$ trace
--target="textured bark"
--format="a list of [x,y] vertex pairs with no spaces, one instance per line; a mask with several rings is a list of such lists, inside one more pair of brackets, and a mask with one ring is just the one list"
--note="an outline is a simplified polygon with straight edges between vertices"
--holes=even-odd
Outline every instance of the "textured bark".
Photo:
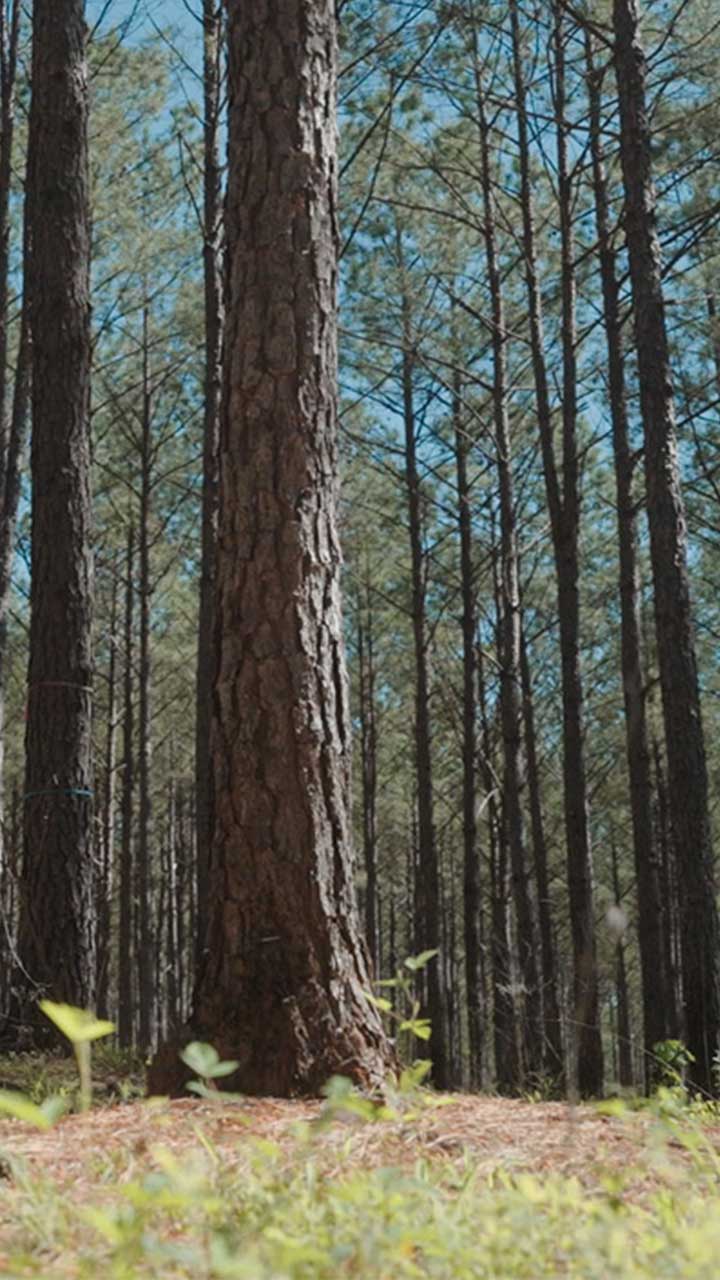
[[562,487],[557,471],[546,363],[534,220],[526,97],[517,0],[511,0],[510,7],[521,182],[524,257],[528,296],[530,330],[540,443],[557,578],[563,706],[563,782],[569,895],[574,968],[574,1031],[577,1083],[581,1096],[600,1095],[603,1087],[603,1053],[599,1019],[598,979],[594,921],[592,867],[585,754],[584,695],[580,658],[579,554],[578,544],[580,509],[575,358],[576,334],[572,223],[572,200],[563,112],[564,39],[558,9],[554,42],[555,53],[563,321]]
[[17,1014],[33,1022],[33,1039],[45,1039],[44,1020],[28,1005],[40,993],[80,1006],[93,1005],[95,980],[91,822],[92,802],[91,720],[92,710],[89,400],[90,341],[87,116],[84,5],[82,0],[36,0],[33,16],[32,104],[30,113],[28,191],[31,250],[28,272],[33,358],[32,415],[32,544],[30,653],[26,745],[24,844],[18,948],[20,963]]
[[613,8],[621,132],[621,156],[626,200],[625,221],[632,289],[642,417],[645,437],[644,461],[654,594],[655,619],[668,767],[668,788],[679,884],[683,998],[686,1043],[695,1060],[688,1073],[691,1086],[712,1095],[719,1090],[712,1063],[720,1041],[720,933],[715,893],[707,773],[688,576],[686,523],[678,466],[673,388],[665,317],[646,89],[647,69],[639,33],[639,10],[636,0],[615,0]]
[[[218,654],[212,729],[214,820],[207,952],[200,971],[191,1031],[240,1064],[229,1084],[247,1092],[281,1095],[315,1093],[334,1072],[369,1086],[380,1085],[393,1059],[378,1016],[365,997],[369,979],[353,888],[349,804],[350,729],[340,603],[336,500],[336,253],[335,18],[331,0],[288,0],[280,6],[263,2],[228,6],[230,66],[229,185],[227,205],[228,299],[221,440],[221,484],[216,623]],[[150,1089],[180,1089],[182,1078],[172,1045],[159,1054],[150,1073]]]
[[212,789],[210,737],[214,667],[213,620],[218,521],[219,449],[223,312],[221,265],[222,251],[222,169],[220,155],[220,106],[223,41],[222,4],[217,0],[203,0],[204,59],[203,72],[204,94],[204,195],[203,218],[204,248],[205,373],[203,451],[202,542],[201,551],[196,696],[195,771],[197,838],[197,942],[200,949],[204,948],[207,925],[210,851],[212,839]]
[[668,1003],[663,945],[662,906],[656,853],[653,836],[652,783],[645,697],[640,616],[640,583],[635,522],[636,505],[633,492],[634,461],[629,440],[620,294],[611,229],[601,127],[601,78],[594,68],[591,36],[586,41],[593,181],[604,319],[608,352],[608,378],[617,502],[621,624],[621,654],[635,870],[637,887],[638,933],[641,967],[646,1087],[652,1084],[653,1045],[667,1037],[666,1014]]

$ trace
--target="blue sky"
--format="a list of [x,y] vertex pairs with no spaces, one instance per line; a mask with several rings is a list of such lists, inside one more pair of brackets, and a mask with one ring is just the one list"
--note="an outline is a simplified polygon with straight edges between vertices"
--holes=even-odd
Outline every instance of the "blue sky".
[[108,0],[87,0],[87,20],[91,28],[102,15],[102,26],[117,26],[132,18],[132,31],[139,34],[152,29],[153,24],[163,28],[174,27],[185,37],[198,40],[198,26],[189,10],[200,12],[201,0],[188,0],[187,4],[182,0]]

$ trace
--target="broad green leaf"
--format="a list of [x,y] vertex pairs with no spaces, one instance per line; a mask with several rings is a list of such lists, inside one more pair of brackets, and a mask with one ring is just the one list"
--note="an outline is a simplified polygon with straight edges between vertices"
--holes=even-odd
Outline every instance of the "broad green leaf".
[[405,967],[414,972],[420,970],[426,966],[428,962],[439,954],[437,949],[422,951],[419,955],[406,958],[404,962]]
[[210,1078],[215,1079],[231,1075],[238,1067],[240,1063],[236,1060],[226,1060],[218,1062],[209,1073]]
[[115,1029],[114,1024],[108,1021],[97,1019],[94,1013],[65,1004],[43,1000],[38,1003],[42,1011],[72,1044],[88,1042],[111,1034]]
[[374,1007],[383,1012],[392,1012],[392,1005],[390,1001],[384,998],[375,996],[369,993],[366,993],[366,998]]
[[233,1060],[221,1061],[217,1050],[211,1045],[201,1042],[190,1042],[180,1054],[181,1060],[193,1071],[204,1079],[215,1079],[230,1075],[239,1067],[238,1061]]
[[199,1075],[206,1078],[210,1077],[213,1070],[218,1064],[220,1060],[217,1050],[211,1045],[201,1042],[194,1041],[185,1046],[179,1055],[182,1062]]
[[429,1040],[431,1036],[431,1025],[428,1019],[413,1019],[401,1023],[399,1031],[409,1031],[417,1037],[423,1040]]

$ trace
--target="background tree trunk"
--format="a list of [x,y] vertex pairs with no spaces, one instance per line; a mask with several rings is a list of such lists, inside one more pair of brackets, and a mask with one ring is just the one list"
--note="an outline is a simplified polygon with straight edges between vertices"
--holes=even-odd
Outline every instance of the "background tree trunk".
[[590,35],[586,43],[593,180],[604,315],[608,352],[608,377],[616,488],[621,618],[621,654],[634,857],[637,885],[638,933],[641,966],[646,1087],[652,1083],[653,1046],[666,1037],[667,994],[663,946],[660,886],[653,836],[652,785],[643,670],[640,619],[640,591],[633,488],[634,462],[629,437],[619,284],[611,232],[601,128],[601,78],[594,66]]
[[678,872],[683,1000],[686,1044],[695,1059],[687,1073],[692,1086],[713,1096],[719,1089],[712,1062],[720,1041],[720,933],[715,893],[707,772],[688,575],[686,523],[678,467],[672,374],[666,328],[646,89],[647,68],[639,34],[639,12],[636,0],[614,0],[615,53],[621,128],[621,155],[626,201],[625,221],[632,288],[642,416],[645,436],[644,457],[653,577],[656,630],[668,768],[668,790]]
[[[570,190],[564,129],[562,92],[555,107],[558,113],[558,177],[560,205],[563,373],[562,457],[562,488],[558,474],[553,437],[553,422],[546,364],[531,177],[526,97],[520,24],[516,0],[510,2],[521,183],[524,255],[539,435],[557,578],[563,713],[563,783],[567,854],[567,868],[574,969],[574,1033],[577,1086],[582,1097],[600,1095],[603,1087],[603,1052],[600,1028],[588,795],[585,757],[584,696],[580,658],[579,557],[578,545],[580,509],[576,430],[575,299]],[[555,48],[556,76],[565,74],[560,19],[556,12]]]
[[195,762],[197,857],[197,946],[204,948],[207,925],[210,851],[212,837],[212,788],[210,742],[214,664],[213,616],[218,524],[219,421],[222,372],[221,368],[223,317],[222,280],[222,168],[220,156],[220,105],[224,39],[221,0],[203,0],[204,68],[204,152],[203,255],[205,330],[205,375],[203,457],[202,535],[198,631]]
[[31,1005],[39,993],[86,1008],[93,1005],[96,970],[93,890],[91,721],[92,717],[92,585],[89,427],[90,347],[87,133],[87,84],[83,0],[36,0],[33,15],[32,100],[30,114],[28,189],[31,249],[28,275],[33,357],[32,418],[32,543],[30,656],[28,686],[24,841],[19,932],[19,1008],[36,1041],[48,1038],[44,1020]]

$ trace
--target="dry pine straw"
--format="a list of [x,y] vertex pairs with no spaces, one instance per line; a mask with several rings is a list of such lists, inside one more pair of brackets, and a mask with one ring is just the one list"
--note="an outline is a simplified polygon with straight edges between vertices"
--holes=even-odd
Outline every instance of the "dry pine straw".
[[[624,1193],[635,1198],[682,1176],[686,1155],[680,1143],[653,1140],[653,1123],[646,1115],[631,1113],[619,1118],[602,1115],[590,1107],[571,1107],[562,1103],[539,1103],[453,1094],[445,1105],[425,1107],[406,1118],[371,1125],[350,1117],[319,1129],[315,1148],[325,1176],[340,1176],[351,1167],[410,1166],[419,1158],[458,1163],[465,1161],[483,1176],[497,1171],[571,1175],[589,1187],[598,1186],[603,1175],[615,1172],[629,1178]],[[20,1157],[30,1176],[38,1175],[79,1204],[107,1200],[109,1187],[140,1178],[155,1166],[154,1151],[161,1148],[181,1157],[203,1149],[202,1137],[216,1149],[224,1164],[239,1167],[248,1161],[255,1137],[272,1142],[292,1159],[298,1140],[298,1126],[317,1119],[320,1103],[249,1098],[237,1103],[157,1100],[100,1108],[88,1114],[64,1116],[52,1130],[40,1133],[17,1121],[0,1119],[0,1152],[11,1162]],[[0,1200],[0,1241],[12,1198],[12,1175]],[[720,1127],[704,1131],[720,1152]]]

